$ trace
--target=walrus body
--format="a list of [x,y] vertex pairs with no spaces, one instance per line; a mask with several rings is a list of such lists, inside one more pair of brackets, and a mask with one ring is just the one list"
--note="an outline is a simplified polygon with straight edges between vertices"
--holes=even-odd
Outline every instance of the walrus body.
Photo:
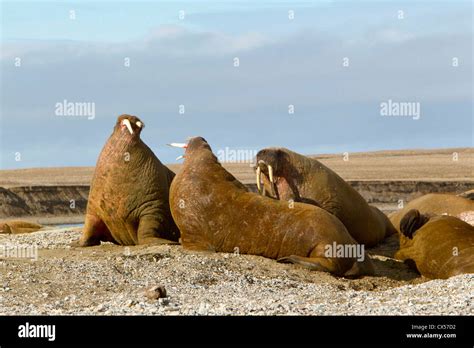
[[[182,169],[172,182],[170,193],[171,212],[181,232],[181,243],[186,248],[196,250],[249,254],[301,264],[312,269],[329,272],[339,275],[351,273],[350,269],[357,266],[354,257],[325,257],[325,248],[334,242],[340,245],[356,246],[356,241],[350,236],[342,223],[334,216],[322,209],[308,204],[296,203],[291,207],[285,202],[272,199],[250,192],[234,177],[220,165],[206,141],[202,137],[191,138],[188,144]],[[370,272],[370,258],[357,272]]]
[[30,233],[35,232],[43,228],[43,226],[39,224],[26,221],[16,220],[10,220],[12,221],[7,221],[0,223],[0,233],[9,234],[13,234]]
[[470,199],[450,194],[431,193],[420,197],[408,203],[404,208],[389,215],[389,218],[392,223],[397,229],[399,228],[401,219],[406,215],[408,211],[414,209],[418,210],[421,214],[427,215],[445,215],[456,216],[464,219],[463,216],[467,216],[474,211],[474,201]]
[[100,245],[100,241],[108,241],[123,245],[135,245],[139,244],[176,242],[179,238],[179,232],[172,219],[169,207],[169,187],[174,176],[173,172],[163,165],[149,148],[140,138],[140,134],[143,124],[137,117],[128,115],[121,115],[118,120],[113,132],[102,150],[97,163],[91,186],[87,208],[87,212],[83,234],[79,242],[80,246]]
[[463,221],[453,216],[436,216],[430,218],[422,214],[417,210],[410,210],[402,219],[400,225],[400,249],[395,255],[396,258],[412,264],[423,276],[434,279],[436,278],[445,279],[459,274],[470,273],[474,273],[474,227]]
[[[363,197],[336,173],[318,161],[283,148],[270,148],[259,151],[256,157],[257,163],[257,182],[259,186],[261,172],[264,184],[264,192],[268,192],[272,197],[287,201],[292,200],[316,205],[335,215],[344,224],[348,231],[355,240],[368,246],[372,246],[380,242],[386,237],[397,232],[386,216],[376,208],[368,205]],[[272,171],[273,182],[270,182],[270,171]]]

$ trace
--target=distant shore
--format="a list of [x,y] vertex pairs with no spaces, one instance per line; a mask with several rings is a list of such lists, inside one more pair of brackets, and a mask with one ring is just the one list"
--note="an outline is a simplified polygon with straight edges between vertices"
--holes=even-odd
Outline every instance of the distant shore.
[[[335,171],[346,180],[377,181],[417,180],[424,181],[474,181],[474,148],[449,148],[447,149],[421,150],[401,150],[366,152],[342,154],[315,155],[309,157],[314,157]],[[46,168],[33,168],[0,170],[0,187],[6,188],[20,186],[55,185],[89,185],[94,171],[94,167],[50,167]],[[247,184],[256,182],[252,163],[223,163],[223,166],[227,169],[243,183]],[[175,163],[166,165],[176,173],[180,170],[181,164]]]
[[[369,203],[388,213],[397,209],[400,201],[407,202],[426,193],[437,192],[457,194],[474,188],[474,148],[454,148],[450,149],[383,151],[334,155],[313,156],[335,171],[351,184]],[[32,168],[0,171],[0,221],[13,218],[27,220],[49,225],[74,224],[83,222],[94,167],[55,167],[51,168]],[[256,191],[254,170],[251,163],[223,163],[224,167],[251,190]],[[181,164],[169,164],[170,169],[176,172],[180,170]]]

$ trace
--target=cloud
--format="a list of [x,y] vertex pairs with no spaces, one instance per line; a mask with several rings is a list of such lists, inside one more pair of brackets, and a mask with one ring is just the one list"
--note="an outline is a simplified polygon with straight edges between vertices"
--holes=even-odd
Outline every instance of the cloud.
[[395,43],[399,44],[410,40],[414,40],[416,37],[414,33],[393,29],[386,29],[376,32],[373,36],[373,40],[372,44],[382,43],[384,44],[391,43]]
[[[20,146],[31,149],[43,146],[55,152],[54,156],[35,151],[36,163],[49,163],[59,165],[72,159],[68,149],[86,149],[76,159],[81,164],[93,164],[96,159],[90,155],[102,146],[118,114],[129,113],[143,117],[147,127],[146,140],[158,149],[161,144],[191,135],[201,134],[222,145],[227,142],[235,145],[258,146],[266,144],[307,147],[318,145],[325,149],[338,144],[372,143],[381,148],[392,136],[392,147],[440,141],[445,137],[466,143],[470,141],[470,102],[472,94],[472,68],[471,35],[457,32],[433,35],[417,35],[383,26],[354,38],[307,28],[273,36],[256,32],[233,34],[214,31],[198,31],[174,25],[157,27],[138,40],[116,43],[107,43],[72,41],[19,41],[5,43],[0,58],[3,84],[2,109],[8,127],[3,127],[3,152],[5,157]],[[378,110],[380,102],[390,99],[422,102],[423,121],[417,124],[381,119]],[[94,121],[75,119],[59,119],[54,114],[54,104],[65,99],[75,102],[95,102],[97,115]],[[437,108],[444,111],[455,110],[451,115],[454,125],[443,134],[443,117],[436,112]],[[454,68],[451,63],[453,55],[459,58],[461,66]],[[288,116],[288,104],[295,105],[296,115]],[[14,57],[22,57],[22,67],[14,67]],[[185,105],[186,114],[178,114],[178,105]],[[238,55],[241,65],[235,68],[232,61]],[[343,57],[349,58],[350,66],[342,67]],[[130,58],[130,67],[123,65],[126,58]],[[6,161],[10,167],[18,164]]]

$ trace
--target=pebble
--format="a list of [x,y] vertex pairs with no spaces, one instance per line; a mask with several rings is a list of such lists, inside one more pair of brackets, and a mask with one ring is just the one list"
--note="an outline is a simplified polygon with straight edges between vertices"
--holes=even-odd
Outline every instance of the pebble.
[[156,300],[158,299],[167,297],[167,295],[165,287],[163,286],[157,285],[159,286],[153,286],[149,288],[145,291],[145,295],[148,299],[152,300]]
[[[0,315],[86,315],[90,314],[125,315],[143,314],[174,315],[407,315],[474,315],[474,275],[470,274],[456,276],[446,280],[435,280],[427,281],[416,276],[400,281],[395,277],[369,277],[359,280],[351,280],[334,277],[324,273],[307,271],[299,267],[279,264],[271,260],[256,256],[213,253],[194,253],[177,246],[140,246],[127,248],[129,256],[124,256],[124,247],[108,244],[103,248],[88,249],[68,248],[69,244],[78,238],[78,232],[65,229],[59,229],[20,235],[0,236],[0,243],[26,244],[37,245],[40,250],[38,261],[33,263],[7,261],[0,269],[1,295]],[[403,267],[400,263],[390,262],[395,267]],[[41,254],[41,249],[48,250],[48,254]]]

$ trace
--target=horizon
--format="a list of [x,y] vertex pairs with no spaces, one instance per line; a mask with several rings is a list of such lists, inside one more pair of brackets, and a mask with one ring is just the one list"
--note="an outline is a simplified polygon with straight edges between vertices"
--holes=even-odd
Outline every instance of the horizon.
[[[449,147],[447,148],[419,148],[385,149],[369,151],[362,151],[348,152],[349,156],[354,155],[375,154],[383,152],[389,152],[400,153],[413,151],[418,153],[429,152],[445,151],[452,150],[474,150],[474,147]],[[0,169],[0,171],[25,170],[34,169],[74,168],[95,168],[95,163],[94,165],[76,166],[75,165],[69,166],[53,166],[33,167],[11,168],[4,168]],[[341,160],[342,160],[344,153],[329,153],[309,154],[299,153],[310,158],[324,159],[320,157],[328,156],[328,158],[333,158],[341,155]],[[254,165],[254,162],[242,161],[220,161],[219,159],[219,163],[224,164],[247,164]],[[172,162],[164,162],[160,160],[163,164],[167,166],[172,165],[183,165],[183,160]],[[215,153],[214,149],[213,151],[214,155]]]

